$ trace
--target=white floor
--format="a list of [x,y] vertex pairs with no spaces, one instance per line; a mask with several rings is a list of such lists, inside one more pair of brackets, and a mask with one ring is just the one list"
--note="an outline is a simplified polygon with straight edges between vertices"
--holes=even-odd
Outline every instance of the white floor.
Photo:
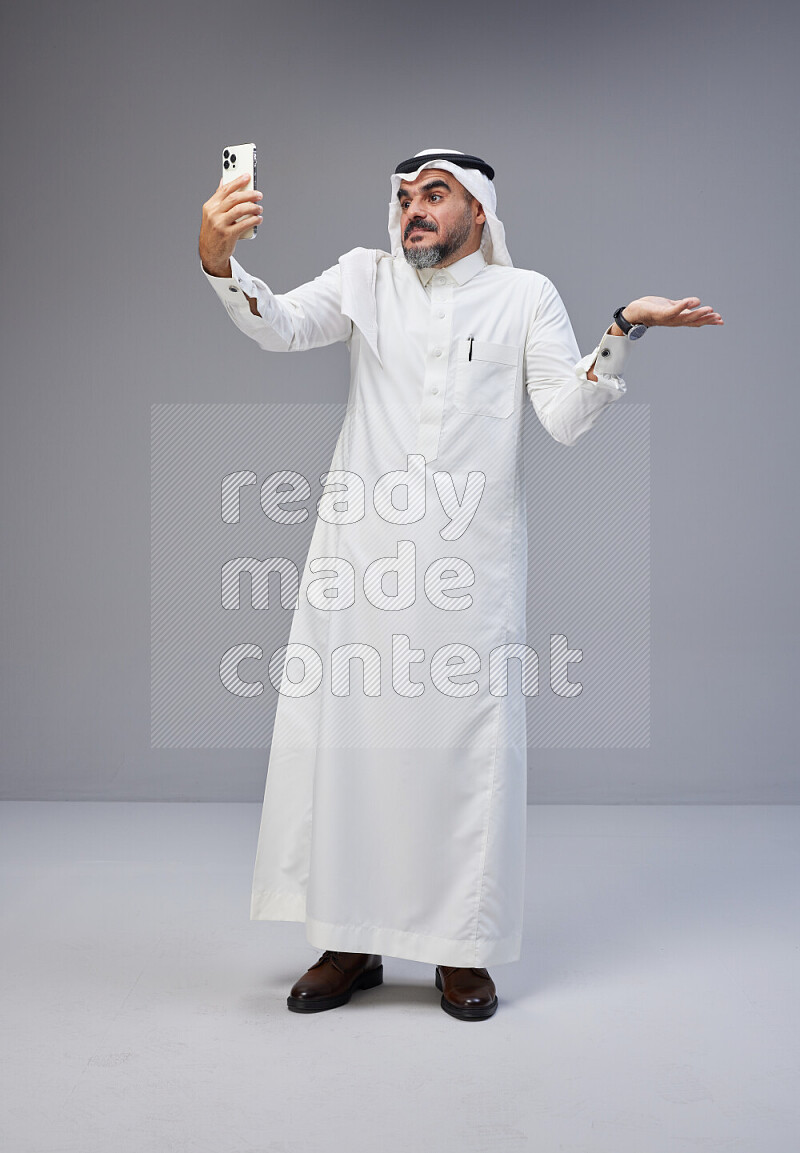
[[800,1147],[800,806],[542,806],[529,809],[528,906],[523,959],[491,970],[501,1002],[495,1017],[483,1022],[458,1022],[441,1011],[431,966],[384,957],[385,984],[330,1012],[305,1016],[288,1012],[285,999],[292,982],[317,956],[298,923],[249,922],[249,892],[260,805],[235,804],[59,803],[9,802],[0,805],[0,865],[2,869],[2,1143],[9,1153],[186,1153],[395,1152],[675,1153],[722,1150],[738,1153],[791,1153]]

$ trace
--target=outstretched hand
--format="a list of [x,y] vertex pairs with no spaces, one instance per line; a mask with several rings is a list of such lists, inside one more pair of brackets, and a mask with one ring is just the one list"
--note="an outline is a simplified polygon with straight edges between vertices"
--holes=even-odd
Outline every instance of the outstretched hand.
[[693,297],[677,300],[656,296],[644,296],[632,302],[623,309],[624,318],[633,324],[641,323],[649,326],[685,327],[696,328],[709,324],[720,325],[724,323],[720,315],[709,306],[701,306],[699,298]]

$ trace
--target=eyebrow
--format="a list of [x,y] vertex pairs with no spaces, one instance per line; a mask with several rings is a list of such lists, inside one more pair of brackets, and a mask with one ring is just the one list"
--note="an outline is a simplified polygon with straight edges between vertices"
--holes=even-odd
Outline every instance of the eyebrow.
[[[451,192],[450,186],[441,178],[437,178],[428,182],[422,186],[422,191],[428,191],[434,188],[441,187]],[[408,189],[401,187],[397,193],[398,200],[401,200],[409,195]]]

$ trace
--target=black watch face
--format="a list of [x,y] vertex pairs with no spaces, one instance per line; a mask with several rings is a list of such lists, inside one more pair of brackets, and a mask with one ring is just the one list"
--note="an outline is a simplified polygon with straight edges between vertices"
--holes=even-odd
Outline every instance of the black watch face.
[[629,339],[637,339],[643,336],[647,330],[646,326],[642,324],[639,324],[632,327],[628,334]]

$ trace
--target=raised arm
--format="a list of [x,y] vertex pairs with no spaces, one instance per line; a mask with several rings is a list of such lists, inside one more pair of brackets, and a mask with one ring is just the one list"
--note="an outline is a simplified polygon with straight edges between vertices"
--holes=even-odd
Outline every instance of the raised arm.
[[[221,184],[204,205],[198,250],[204,274],[236,326],[266,351],[298,351],[348,340],[352,334],[352,321],[341,313],[341,271],[338,264],[326,270],[314,279],[285,294],[274,294],[263,281],[250,275],[233,257],[236,241],[254,224],[261,223],[261,210],[257,200],[262,193],[240,190],[249,177],[245,174],[228,184]],[[238,224],[233,222],[244,213]]]
[[[593,425],[605,408],[623,395],[627,388],[622,372],[632,345],[615,323],[610,326],[596,348],[582,359],[565,306],[552,283],[546,280],[526,341],[526,388],[541,423],[556,440],[570,447]],[[719,313],[709,306],[702,306],[698,297],[675,299],[644,295],[624,307],[623,318],[632,324],[644,324],[648,327],[677,327],[696,328],[724,323]]]

